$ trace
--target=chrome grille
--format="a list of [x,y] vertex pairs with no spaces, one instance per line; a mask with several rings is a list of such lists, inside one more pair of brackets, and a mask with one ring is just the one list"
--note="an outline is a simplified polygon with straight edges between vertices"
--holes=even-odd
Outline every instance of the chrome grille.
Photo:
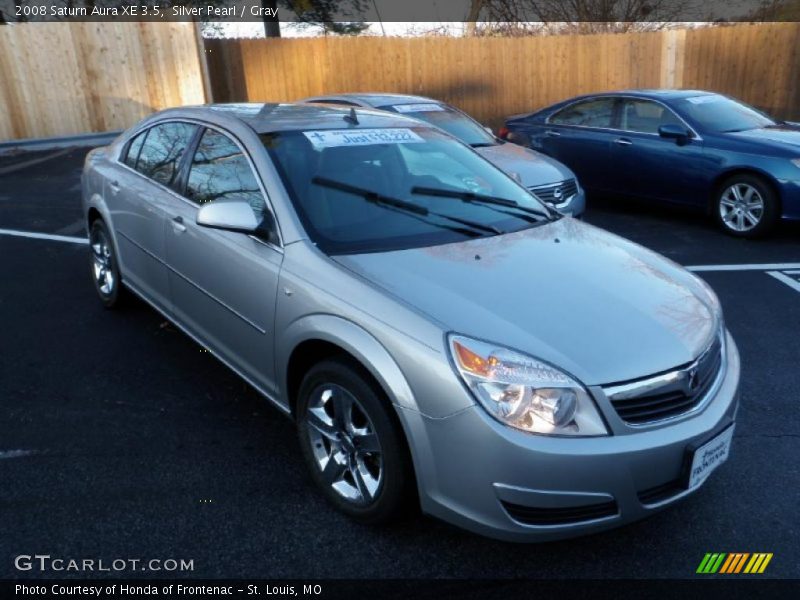
[[552,205],[560,205],[567,201],[577,193],[578,186],[575,179],[570,179],[556,183],[540,186],[534,186],[527,188],[532,192],[540,199],[545,202]]
[[614,408],[622,420],[628,423],[638,425],[659,421],[681,415],[694,409],[702,402],[713,386],[719,375],[723,358],[721,338],[717,337],[711,346],[695,361],[675,371],[644,380],[615,385],[605,390]]

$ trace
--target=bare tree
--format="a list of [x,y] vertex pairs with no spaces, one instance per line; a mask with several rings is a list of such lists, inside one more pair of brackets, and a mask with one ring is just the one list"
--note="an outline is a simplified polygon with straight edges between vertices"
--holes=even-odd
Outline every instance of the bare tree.
[[331,33],[341,35],[357,35],[367,29],[369,25],[363,21],[346,21],[341,18],[351,13],[357,17],[365,14],[367,10],[367,0],[281,0],[297,15],[297,27],[318,27],[326,34]]
[[796,21],[800,20],[800,0],[761,0],[757,8],[748,14],[748,20],[753,22],[774,21]]
[[[280,25],[277,19],[273,20],[265,16],[263,18],[265,34],[265,37],[281,37],[280,29]],[[261,5],[262,9],[273,9],[273,15],[277,8],[277,0],[261,0]]]
[[701,0],[471,0],[470,17],[480,22],[471,30],[478,35],[526,35],[548,33],[581,33],[622,32],[634,30],[650,30],[663,28],[673,21],[685,21],[690,13],[699,15],[702,8]]

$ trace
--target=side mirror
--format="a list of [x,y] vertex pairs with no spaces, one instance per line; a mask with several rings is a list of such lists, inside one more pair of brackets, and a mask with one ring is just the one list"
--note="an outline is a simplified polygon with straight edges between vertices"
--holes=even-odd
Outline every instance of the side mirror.
[[678,142],[687,141],[690,137],[690,132],[682,126],[677,124],[665,124],[658,127],[658,134],[662,137],[668,139],[673,139]]
[[265,211],[263,219],[259,220],[248,202],[241,200],[218,200],[202,205],[198,211],[196,218],[197,224],[206,227],[254,235],[273,243],[277,242],[276,228],[273,216],[269,211]]

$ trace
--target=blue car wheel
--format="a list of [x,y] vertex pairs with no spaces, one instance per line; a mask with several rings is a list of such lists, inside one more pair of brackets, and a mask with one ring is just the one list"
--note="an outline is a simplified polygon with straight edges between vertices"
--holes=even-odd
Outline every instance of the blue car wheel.
[[780,215],[778,198],[773,188],[763,179],[757,176],[748,174],[738,174],[724,181],[716,191],[716,200],[713,211],[718,222],[727,233],[739,237],[752,238],[762,236],[774,227]]

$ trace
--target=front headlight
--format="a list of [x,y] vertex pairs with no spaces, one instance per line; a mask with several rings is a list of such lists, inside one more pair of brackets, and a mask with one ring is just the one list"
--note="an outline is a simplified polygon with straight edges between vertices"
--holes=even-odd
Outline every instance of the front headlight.
[[800,168],[800,158],[796,158],[794,159],[790,159],[793,164],[797,167]]
[[601,436],[609,433],[592,399],[582,385],[566,374],[554,367],[512,350],[461,336],[452,335],[449,339],[449,347],[453,361],[462,379],[478,401],[494,418],[506,425],[528,432],[551,435],[588,436]]

